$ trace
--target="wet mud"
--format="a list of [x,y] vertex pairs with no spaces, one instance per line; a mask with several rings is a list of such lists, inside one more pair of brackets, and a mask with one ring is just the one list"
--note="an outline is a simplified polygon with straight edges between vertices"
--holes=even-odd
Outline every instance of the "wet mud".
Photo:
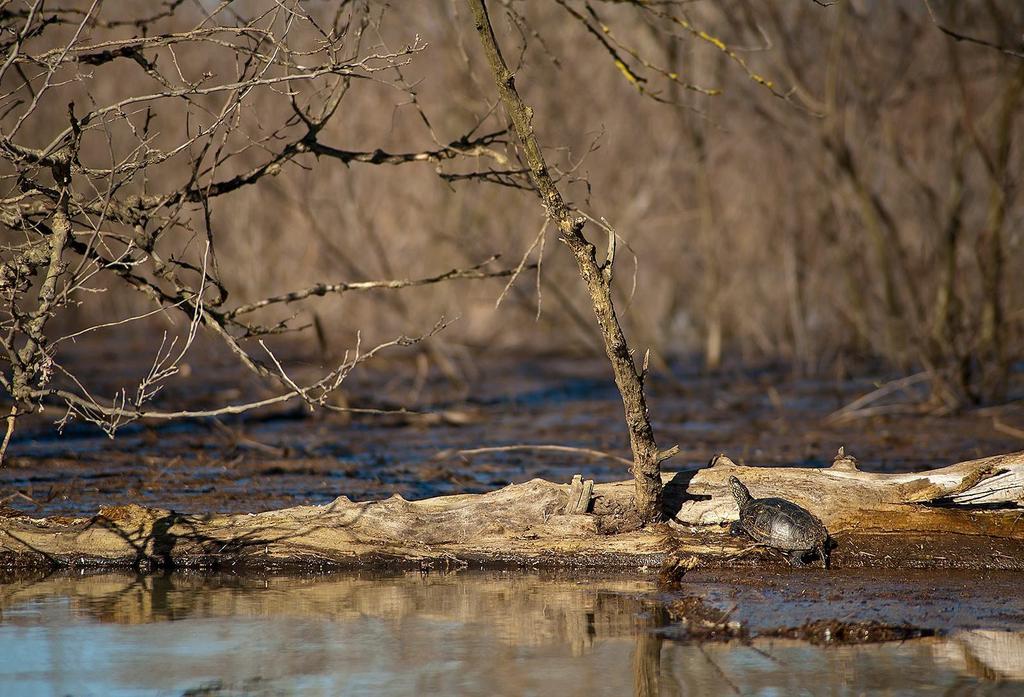
[[[455,383],[440,375],[420,374],[412,362],[377,363],[350,378],[342,399],[350,407],[384,409],[407,407],[416,414],[312,414],[304,406],[288,406],[238,417],[189,422],[130,424],[112,440],[92,425],[73,422],[57,435],[51,423],[64,415],[56,411],[25,419],[16,433],[0,477],[0,503],[4,509],[39,516],[92,516],[101,506],[135,504],[189,512],[256,512],[303,504],[324,504],[343,494],[358,502],[398,494],[412,500],[453,493],[479,493],[538,477],[565,483],[576,473],[603,483],[627,477],[623,463],[581,454],[523,451],[459,455],[459,450],[523,444],[552,444],[601,450],[620,457],[629,457],[620,404],[605,363],[597,359],[473,360],[466,382]],[[1024,429],[1024,401],[943,418],[909,413],[922,395],[896,393],[886,403],[891,413],[841,422],[828,421],[829,415],[887,378],[799,379],[772,367],[726,371],[711,377],[684,363],[650,377],[651,407],[660,446],[679,444],[681,452],[664,466],[668,469],[697,469],[722,451],[740,464],[827,466],[841,444],[849,447],[867,470],[896,472],[920,470],[955,461],[1021,449],[1024,439],[1012,429]],[[266,396],[229,358],[213,358],[161,395],[161,408],[204,407]],[[138,367],[122,363],[106,363],[95,392],[102,395],[130,382]],[[78,358],[83,363],[108,360],[100,353]]]
[[696,619],[698,624],[726,629],[734,636],[767,636],[847,642],[899,640],[906,633],[920,632],[922,636],[947,634],[960,629],[1016,629],[1024,624],[1024,600],[1018,592],[1020,573],[1001,571],[931,571],[867,569],[821,570],[753,569],[693,569],[683,582],[664,592],[669,610],[674,617]]
[[[990,570],[1024,570],[1024,540],[986,535],[937,533],[929,534],[844,532],[833,537],[829,567],[846,569],[871,568]],[[778,550],[732,538],[725,529],[678,533],[668,544],[669,549],[662,560],[662,580],[670,585],[688,577],[694,568],[750,568],[791,569],[792,565],[784,554]],[[820,567],[812,559],[811,567]]]

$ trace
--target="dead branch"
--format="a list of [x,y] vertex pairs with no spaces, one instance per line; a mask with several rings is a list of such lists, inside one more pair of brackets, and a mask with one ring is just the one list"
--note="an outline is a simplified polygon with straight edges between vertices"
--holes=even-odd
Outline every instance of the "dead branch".
[[[382,45],[365,50],[358,7],[341,8],[330,30],[297,0],[198,13],[175,0],[150,15],[128,20],[96,1],[82,7],[46,7],[37,0],[3,14],[10,28],[0,75],[10,85],[0,99],[0,219],[11,232],[0,245],[0,355],[5,361],[0,384],[14,402],[0,459],[19,415],[58,403],[66,408],[59,426],[76,417],[95,424],[110,434],[135,419],[197,418],[239,413],[300,398],[311,408],[341,409],[325,401],[353,368],[390,347],[416,343],[440,330],[412,339],[400,337],[363,352],[359,347],[319,380],[299,386],[281,360],[263,343],[264,354],[251,354],[241,342],[297,330],[293,318],[262,322],[260,310],[320,296],[511,276],[515,271],[484,268],[490,261],[424,278],[320,284],[229,308],[217,256],[216,201],[279,176],[286,166],[307,167],[315,160],[374,165],[434,164],[442,177],[444,163],[485,156],[504,166],[504,128],[478,134],[481,122],[463,135],[442,141],[428,128],[432,146],[400,152],[344,150],[324,143],[333,118],[354,83],[375,83],[411,96],[400,70],[427,48],[417,35],[393,51]],[[76,338],[136,322],[163,312],[179,313],[189,324],[182,337],[164,334],[149,369],[133,389],[124,387],[109,399],[95,399],[89,386],[65,366],[59,353]],[[272,398],[208,409],[167,411],[149,407],[173,377],[202,329],[212,333],[254,374],[284,389]],[[75,311],[92,295],[104,293],[112,281],[140,294],[154,307],[119,319],[103,319],[57,337],[49,329],[54,318]],[[54,99],[70,105],[61,119],[45,106]],[[134,26],[137,35],[127,38],[112,28]],[[345,12],[351,31],[339,31]],[[180,132],[166,126],[180,122]]]
[[457,279],[479,279],[513,277],[519,273],[520,268],[489,271],[481,269],[501,257],[495,254],[485,261],[465,269],[453,269],[434,276],[417,279],[400,279],[381,281],[345,282],[329,284],[322,283],[306,289],[263,299],[254,303],[243,305],[225,313],[223,317],[228,320],[274,304],[295,302],[313,296],[323,296],[329,294],[342,294],[346,292],[386,289],[392,290],[429,285]]
[[[400,337],[380,344],[362,353],[357,346],[351,359],[347,352],[340,364],[316,381],[306,386],[299,386],[285,376],[285,382],[291,387],[290,391],[264,399],[205,410],[183,410],[170,412],[141,409],[142,401],[137,401],[129,409],[124,398],[115,398],[111,404],[103,404],[90,397],[60,389],[34,391],[32,396],[38,399],[55,397],[63,401],[68,412],[61,421],[61,426],[74,418],[81,418],[99,426],[112,437],[119,427],[139,419],[170,420],[214,417],[239,414],[299,399],[314,407],[341,412],[382,414],[389,413],[407,413],[406,410],[386,410],[343,407],[328,403],[328,399],[341,385],[355,367],[391,347],[415,345],[446,327],[442,319],[428,334],[416,337]],[[275,356],[274,364],[281,367]]]
[[901,392],[909,387],[928,381],[933,376],[928,372],[921,372],[905,377],[887,382],[876,389],[852,401],[829,415],[827,421],[839,422],[859,416],[867,415],[866,408],[890,394]]
[[621,457],[595,449],[546,444],[515,444],[517,445],[497,446],[456,450],[453,454],[470,457],[475,455],[504,452],[527,452],[531,451],[544,452],[553,452],[584,455],[612,460],[631,468],[634,463]]
[[1017,58],[1024,59],[1024,53],[1017,49],[1012,49],[993,42],[964,34],[953,29],[948,26],[939,19],[931,5],[930,0],[922,0],[928,12],[930,18],[935,27],[958,42],[966,42],[994,49],[1005,54]]

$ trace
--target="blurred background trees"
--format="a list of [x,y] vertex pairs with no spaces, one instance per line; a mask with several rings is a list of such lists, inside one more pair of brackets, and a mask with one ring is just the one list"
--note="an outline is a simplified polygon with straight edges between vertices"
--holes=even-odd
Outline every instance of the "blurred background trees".
[[[187,341],[200,297],[213,321],[201,321],[273,380],[284,376],[255,341],[286,327],[310,329],[298,338],[339,355],[357,339],[372,347],[412,332],[428,333],[441,316],[459,318],[420,350],[455,380],[467,380],[476,351],[601,354],[601,341],[571,258],[547,248],[542,213],[523,191],[523,170],[462,4],[439,0],[387,4],[370,1],[97,3],[12,1],[0,4],[2,22],[4,283],[7,296],[5,387],[16,393],[16,370],[31,393],[67,381],[41,347],[83,329],[165,309],[138,322],[158,340],[167,326]],[[652,370],[696,354],[710,370],[735,362],[782,362],[801,375],[882,369],[924,376],[939,411],[1000,399],[1024,345],[1024,294],[1020,191],[1024,5],[1008,1],[882,3],[868,0],[673,2],[586,0],[493,0],[491,15],[526,102],[534,107],[558,184],[575,209],[606,219],[619,236],[618,313],[634,346],[652,349]],[[283,294],[324,283],[429,278],[450,269],[469,275],[505,274],[522,257],[524,266],[496,312],[502,282],[432,286],[429,292],[372,295],[322,290],[299,298]],[[49,254],[63,217],[69,221],[69,256],[53,267]],[[159,195],[158,215],[117,217]],[[509,268],[479,265],[500,252]],[[163,97],[108,107],[149,92]],[[110,245],[96,264],[97,239]]]

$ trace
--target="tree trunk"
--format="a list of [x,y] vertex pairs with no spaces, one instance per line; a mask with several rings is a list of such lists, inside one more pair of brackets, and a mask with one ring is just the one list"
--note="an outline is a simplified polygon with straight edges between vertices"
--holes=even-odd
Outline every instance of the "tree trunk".
[[568,247],[576,260],[580,275],[586,285],[603,337],[607,355],[611,363],[616,384],[623,401],[633,457],[634,505],[641,522],[655,522],[662,518],[662,489],[659,454],[654,437],[643,388],[646,366],[638,372],[615,312],[612,296],[612,284],[615,244],[614,233],[609,232],[608,254],[603,264],[598,262],[595,248],[583,234],[586,218],[575,215],[563,199],[548,169],[532,124],[533,110],[523,102],[516,88],[514,77],[506,64],[496,40],[484,0],[467,0],[486,57],[504,106],[517,137],[522,145],[532,182],[549,216],[557,225],[561,239]]

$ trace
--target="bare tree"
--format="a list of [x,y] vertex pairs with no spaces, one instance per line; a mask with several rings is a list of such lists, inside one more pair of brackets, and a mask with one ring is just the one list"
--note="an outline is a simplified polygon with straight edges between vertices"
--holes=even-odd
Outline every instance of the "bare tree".
[[[503,276],[508,284],[500,294],[534,310],[535,294],[513,284],[541,260],[548,230],[555,230],[572,254],[547,266],[550,324],[569,323],[580,346],[593,343],[589,304],[624,404],[640,521],[659,519],[660,461],[644,389],[650,362],[702,345],[710,369],[731,356],[789,358],[809,372],[844,365],[845,357],[879,359],[904,372],[927,372],[938,409],[1000,398],[1022,342],[1020,296],[1009,271],[1018,260],[1021,70],[1014,32],[1021,11],[992,4],[973,14],[936,0],[910,6],[846,2],[573,0],[433,2],[425,10],[354,0],[334,2],[119,3],[0,1],[0,221],[4,226],[0,259],[0,386],[12,398],[1,455],[20,416],[46,406],[113,432],[129,421],[229,414],[296,399],[313,408],[334,408],[328,397],[360,363],[394,346],[413,343],[448,325],[431,321],[405,337],[404,326],[420,314],[408,295],[387,305],[403,327],[364,349],[361,341],[320,375],[299,379],[275,349],[275,337],[303,329],[307,307],[325,298]],[[395,225],[389,241],[412,238],[435,250],[445,238],[459,253],[408,276],[388,241],[372,239],[373,273],[362,272],[358,241],[345,240],[302,188],[320,178],[327,198],[359,198],[355,189],[336,187],[336,164],[380,172],[424,164],[436,170],[437,191],[461,193],[465,183],[493,184],[504,202],[526,190],[540,196],[545,223],[522,226],[519,207],[436,196],[418,231]],[[63,350],[76,338],[156,316],[176,316],[179,327],[154,345],[151,364],[132,387],[103,396],[66,366]],[[205,332],[275,391],[268,397],[196,410],[162,408],[157,398]],[[317,237],[344,269],[346,279],[291,279],[283,288],[240,279],[222,250],[254,243],[228,202],[256,201],[264,231],[290,251]],[[645,132],[615,144],[616,167],[582,167],[606,142],[580,125],[533,118],[548,107],[579,110],[601,91],[642,114]],[[455,78],[432,87],[446,114],[437,119],[415,73],[428,46],[415,34],[387,43],[381,18],[386,11],[408,20],[422,12],[451,37]],[[351,122],[339,117],[355,97],[384,92],[393,98],[352,108],[363,121],[379,121],[398,100],[416,123],[410,147],[343,147]],[[481,87],[459,32],[459,8],[469,8],[490,77]],[[626,293],[613,270],[625,248],[645,265]],[[496,268],[492,243],[529,244],[513,268]],[[252,191],[309,202],[309,208],[284,217]],[[647,179],[632,192],[616,186],[617,168]],[[132,311],[113,316],[98,299],[116,293]],[[349,226],[381,225],[354,201]],[[554,278],[581,277],[588,293],[577,298]],[[675,326],[696,327],[694,345],[678,338]],[[640,142],[663,150],[650,168]],[[519,93],[537,65],[551,70]],[[585,230],[608,236],[603,255]],[[572,68],[587,71],[587,81],[561,78]],[[626,335],[655,350],[634,353]],[[629,312],[635,290],[644,311]],[[444,225],[480,233],[449,234]]]
[[[234,414],[298,398],[313,408],[336,408],[327,400],[356,366],[390,347],[421,340],[402,336],[367,349],[357,344],[335,367],[308,384],[297,384],[263,339],[296,329],[294,315],[264,323],[260,313],[312,297],[429,285],[459,279],[478,279],[511,275],[487,262],[418,279],[326,283],[235,305],[221,279],[217,254],[218,199],[313,159],[384,166],[423,162],[438,165],[459,157],[503,157],[490,148],[502,142],[502,133],[477,134],[476,129],[452,141],[414,152],[348,151],[323,142],[324,131],[352,87],[370,82],[407,92],[400,70],[426,48],[417,37],[396,51],[364,48],[363,36],[372,19],[368,5],[343,2],[331,17],[315,17],[298,1],[270,3],[248,15],[228,2],[207,11],[193,11],[172,0],[132,18],[131,7],[103,13],[100,2],[56,8],[34,0],[0,7],[4,28],[0,105],[0,219],[7,228],[0,267],[0,347],[5,365],[0,384],[12,399],[0,459],[20,415],[58,403],[67,410],[60,424],[77,417],[97,424],[111,435],[129,421]],[[105,330],[163,312],[178,312],[187,322],[182,336],[167,336],[155,349],[151,367],[134,388],[105,399],[93,395],[86,378],[72,373],[61,361],[60,348],[85,333]],[[148,406],[178,370],[202,327],[218,337],[252,373],[278,386],[277,396],[204,410],[161,411]],[[152,308],[55,336],[51,330],[55,317],[73,312],[115,278],[145,298]],[[445,326],[442,321],[424,329],[426,337]]]
[[606,229],[608,244],[604,262],[598,262],[596,247],[582,234],[587,218],[572,211],[563,198],[551,176],[533,126],[533,112],[522,100],[516,88],[514,76],[508,67],[497,43],[484,0],[467,0],[486,57],[503,104],[522,147],[531,180],[548,216],[557,227],[561,239],[572,253],[589,294],[604,340],[605,347],[623,403],[633,457],[632,469],[635,485],[634,504],[642,522],[658,521],[662,515],[662,484],[660,474],[660,462],[672,454],[658,452],[644,392],[644,382],[648,367],[647,358],[638,370],[616,314],[612,294],[612,287],[617,235],[611,228]]

